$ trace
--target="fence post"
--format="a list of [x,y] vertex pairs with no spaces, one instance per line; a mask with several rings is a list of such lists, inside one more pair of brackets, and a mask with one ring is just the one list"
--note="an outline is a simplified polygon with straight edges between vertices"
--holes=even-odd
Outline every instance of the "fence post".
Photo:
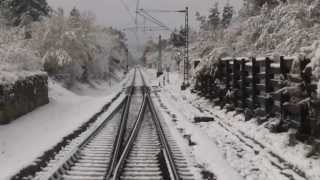
[[239,91],[239,82],[238,82],[240,78],[240,74],[239,70],[240,68],[239,63],[235,58],[233,61],[233,85],[232,85],[234,97],[233,102],[235,107],[239,106],[238,105],[238,103],[239,95],[238,97]]
[[231,88],[231,79],[232,69],[231,69],[229,60],[228,60],[224,63],[226,63],[226,91],[230,90]]
[[[224,79],[225,76],[228,76],[227,67],[226,61],[223,61],[221,58],[219,62],[219,68],[218,66],[219,71],[219,75],[220,79],[219,77],[220,82],[218,82],[222,85],[225,85],[225,88],[227,83],[227,79],[228,78]],[[222,109],[224,103],[222,102],[224,101],[226,92],[225,89],[219,88],[222,86],[218,87],[218,94],[219,102],[221,106]]]
[[205,97],[208,98],[210,93],[211,79],[211,71],[210,73],[211,69],[211,63],[209,67],[209,69],[208,67],[205,77],[206,75],[205,81],[206,79],[205,83],[206,81],[205,90]]
[[248,72],[246,70],[246,61],[245,59],[241,59],[241,103],[242,101],[241,106],[241,107],[244,111],[247,106],[246,100],[247,96],[247,80]]
[[270,95],[268,94],[271,93],[273,91],[272,82],[271,84],[271,79],[273,76],[273,74],[271,70],[271,64],[272,62],[268,56],[265,60],[265,92],[267,96],[265,99],[265,109],[267,114],[270,114],[271,111],[272,113],[273,101]]
[[[305,92],[304,93],[305,98],[309,98],[311,99],[312,92],[311,87],[311,80],[312,72],[311,68],[306,68],[306,66],[312,61],[309,59],[304,58],[303,61],[300,62],[300,69],[302,81],[302,85],[304,89]],[[309,102],[304,102],[302,105],[301,103],[300,107],[301,125],[299,131],[302,136],[307,136],[311,135],[311,131],[310,110],[311,110],[309,106],[310,102],[310,99]]]
[[[285,108],[284,103],[289,102],[290,98],[291,97],[287,94],[283,94],[285,93],[281,92],[280,97],[280,124],[278,125],[282,126],[282,123],[283,125],[285,119],[286,119],[288,115],[288,111],[286,107]],[[285,84],[288,78],[288,74],[290,71],[286,65],[285,61],[284,56],[281,56],[280,59],[280,72],[282,77],[281,78],[281,87],[279,88],[283,88],[288,84]]]
[[209,92],[210,98],[211,100],[214,96],[214,88],[215,84],[214,83],[215,79],[214,75],[215,77],[215,71],[216,65],[212,64],[209,66],[211,66],[210,73],[210,81]]
[[300,105],[299,109],[300,107],[301,124],[299,130],[299,134],[303,136],[300,137],[304,139],[306,136],[310,135],[311,131],[311,125],[309,117],[309,110],[310,110],[308,106],[305,104],[300,104],[299,107]]
[[259,103],[257,103],[258,101],[257,94],[258,96],[259,92],[257,85],[259,82],[258,73],[260,73],[260,67],[258,65],[255,57],[252,57],[251,62],[252,60],[252,73],[251,71],[252,75],[252,109],[254,109],[258,107],[259,107]]

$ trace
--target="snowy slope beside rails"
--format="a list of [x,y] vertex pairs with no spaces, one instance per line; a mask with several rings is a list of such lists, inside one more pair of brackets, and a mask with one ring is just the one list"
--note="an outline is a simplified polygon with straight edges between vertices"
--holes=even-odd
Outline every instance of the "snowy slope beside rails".
[[[121,91],[125,82],[116,85],[107,91],[107,89],[100,89],[100,93],[100,97],[85,96],[81,96],[65,89],[57,83],[51,80],[49,82],[49,89],[50,103],[12,122],[11,124],[0,126],[0,179],[8,179],[19,170],[30,164],[45,151],[53,147],[57,143],[61,141],[61,139],[75,130],[85,122],[89,120],[94,114],[100,111],[102,107],[106,104]],[[83,92],[83,94],[92,94],[92,92],[87,93]],[[95,94],[99,90],[95,89]]]
[[[239,180],[243,179],[228,163],[224,157],[223,152],[219,150],[215,143],[199,128],[192,124],[192,119],[195,115],[197,110],[195,108],[191,107],[188,108],[182,104],[177,103],[174,97],[164,95],[164,88],[158,94],[158,101],[155,101],[157,106],[160,107],[162,103],[165,104],[166,108],[162,108],[160,112],[163,116],[166,122],[170,128],[172,134],[178,142],[179,145],[189,157],[189,162],[194,166],[194,170],[197,171],[202,175],[201,179],[213,179],[217,178],[219,180]],[[145,77],[149,77],[149,85],[154,85],[158,84],[154,77],[155,77],[155,73],[149,71]],[[192,146],[188,146],[188,140],[182,140],[189,136],[192,138],[192,142],[195,142],[196,144]],[[209,178],[207,173],[212,174],[212,177]],[[173,82],[177,82],[179,81],[171,81]],[[177,83],[174,85],[178,85]]]
[[[180,91],[180,84],[182,83],[181,76],[175,73],[171,73],[171,82],[174,82],[161,89],[160,97],[165,105],[170,109],[175,109],[180,113],[177,113],[177,122],[172,124],[182,132],[182,135],[191,135],[191,141],[197,144],[194,149],[200,148],[202,143],[203,139],[207,139],[208,143],[213,143],[221,153],[220,156],[224,159],[242,176],[247,180],[251,179],[268,180],[275,179],[279,180],[294,179],[305,179],[316,180],[320,179],[320,165],[317,157],[307,158],[305,156],[310,149],[308,145],[298,142],[293,146],[289,146],[289,140],[290,132],[276,134],[272,133],[263,125],[258,126],[254,119],[248,122],[244,121],[242,115],[235,115],[234,112],[227,113],[219,108],[214,107],[211,102],[194,94],[191,94],[189,90],[185,91]],[[214,118],[213,122],[192,123],[195,116],[209,116]],[[204,156],[207,161],[207,166],[213,173],[217,173],[214,169],[209,167],[215,164],[216,159],[211,161],[208,157]],[[214,154],[213,146],[203,151],[209,154]],[[148,77],[156,76],[154,71],[148,71]]]

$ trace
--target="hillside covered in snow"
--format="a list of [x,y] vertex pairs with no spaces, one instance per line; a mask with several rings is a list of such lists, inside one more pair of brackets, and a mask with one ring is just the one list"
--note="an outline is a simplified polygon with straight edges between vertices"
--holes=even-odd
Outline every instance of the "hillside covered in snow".
[[[201,59],[203,66],[209,65],[222,57],[253,57],[270,56],[279,57],[280,55],[287,56],[294,56],[298,58],[305,57],[312,59],[312,63],[315,76],[318,78],[320,57],[319,52],[319,36],[320,22],[319,20],[320,0],[305,0],[297,1],[293,0],[281,1],[266,1],[244,0],[242,9],[237,13],[230,4],[213,4],[208,17],[203,16],[199,13],[195,14],[200,24],[200,30],[190,30],[190,60]],[[183,47],[176,48],[172,44],[171,39],[163,49],[163,58],[164,64],[174,65],[183,61]],[[158,52],[157,43],[153,42],[146,45],[146,61],[153,62],[158,56]],[[184,65],[180,63],[181,68]],[[219,10],[224,6],[223,10]]]
[[291,0],[282,2],[282,0],[275,4],[267,3],[259,6],[252,1],[247,0],[237,16],[233,18],[229,26],[223,28],[219,27],[214,29],[210,29],[202,28],[198,33],[198,38],[192,45],[193,57],[203,59],[205,64],[211,63],[221,57],[232,56],[230,57],[277,56],[281,55],[288,56],[306,57],[312,59],[314,66],[314,70],[318,70],[317,65],[320,60],[318,56],[319,46],[319,15],[320,1],[316,0],[309,0],[295,1]]
[[[102,27],[96,24],[94,15],[89,12],[81,12],[75,8],[70,12],[66,12],[62,9],[52,9],[45,3],[45,9],[36,6],[28,5],[23,13],[15,11],[16,6],[9,11],[10,3],[15,3],[15,1],[8,0],[8,1],[1,2],[0,11],[0,83],[9,83],[15,81],[24,76],[42,71],[47,72],[50,77],[63,83],[70,88],[77,82],[87,83],[91,80],[119,80],[124,72],[127,48],[125,44],[126,39],[123,33],[110,27]],[[47,13],[42,13],[41,9]],[[10,17],[16,17],[14,20]]]

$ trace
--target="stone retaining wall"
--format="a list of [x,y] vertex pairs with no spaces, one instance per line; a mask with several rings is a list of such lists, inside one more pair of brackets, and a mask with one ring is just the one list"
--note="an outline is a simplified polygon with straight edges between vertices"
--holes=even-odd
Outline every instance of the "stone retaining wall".
[[36,108],[43,105],[47,104],[49,102],[48,93],[48,76],[44,72],[40,74],[32,75],[24,78],[15,82],[11,84],[0,84],[0,124],[5,124],[23,115],[32,111]]

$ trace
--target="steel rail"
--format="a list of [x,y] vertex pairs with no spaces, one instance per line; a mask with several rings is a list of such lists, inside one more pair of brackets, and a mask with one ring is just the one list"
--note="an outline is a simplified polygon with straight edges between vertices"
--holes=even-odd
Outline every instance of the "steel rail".
[[114,147],[112,154],[112,158],[106,174],[104,178],[106,180],[110,179],[117,164],[119,157],[121,154],[121,149],[123,145],[124,137],[126,129],[128,116],[129,114],[130,107],[131,101],[132,96],[134,92],[134,84],[136,77],[136,68],[134,71],[134,75],[132,83],[128,90],[129,91],[128,94],[126,98],[126,102],[124,110],[121,118],[120,127],[118,130],[116,139],[113,146]]
[[152,119],[154,122],[156,126],[162,147],[163,154],[165,155],[167,162],[169,172],[170,170],[170,175],[172,180],[178,180],[180,179],[177,168],[175,164],[171,149],[168,142],[161,124],[156,110],[150,95],[149,92],[146,96],[147,101],[153,118]]
[[141,127],[145,112],[147,107],[149,107],[152,117],[152,119],[155,125],[157,133],[159,137],[161,145],[161,151],[163,154],[165,158],[169,172],[170,176],[170,179],[174,180],[178,180],[180,179],[177,168],[175,164],[171,149],[167,140],[159,119],[154,105],[150,96],[150,92],[146,85],[144,77],[140,69],[139,70],[140,74],[144,85],[145,91],[143,102],[140,109],[137,120],[136,121],[133,129],[130,135],[130,137],[115,169],[112,178],[114,180],[118,180],[120,177],[120,175],[126,160],[136,139]]
[[143,84],[143,92],[147,94],[151,91],[150,90],[149,87],[148,87],[144,77],[142,73],[141,69],[138,70],[142,80]]
[[[138,117],[134,125],[134,127],[128,141],[122,154],[113,173],[112,179],[114,180],[118,180],[122,169],[126,159],[135,140],[138,134],[139,130],[141,126],[140,126],[144,117],[144,115],[146,108],[146,100],[145,96],[147,95],[144,95],[143,101],[139,111]],[[112,176],[108,177],[111,178],[111,177]]]
[[[167,161],[170,168],[168,168],[171,173],[171,178],[175,180],[180,180],[177,168],[174,162],[174,158],[173,157],[172,152],[168,143],[163,129],[161,125],[159,117],[154,105],[153,101],[150,95],[150,89],[148,88],[148,93],[146,93],[146,98],[148,99],[149,105],[150,110],[153,117],[154,118],[152,118],[155,124],[159,134],[161,142],[164,148],[164,152],[163,152],[165,156]],[[148,87],[145,80],[143,74],[141,70],[139,69],[140,74],[146,87]]]
[[[143,98],[138,115],[138,117],[133,126],[132,130],[131,130],[129,138],[117,164],[113,171],[114,172],[109,173],[108,178],[109,179],[111,179],[118,180],[120,175],[121,170],[124,164],[124,162],[126,158],[130,151],[131,147],[133,144],[139,131],[140,127],[142,121],[144,116],[143,117],[146,107],[146,99],[147,89],[144,77],[143,76],[140,69],[137,71],[139,71],[140,77],[141,77],[143,86],[142,85],[143,93]],[[135,68],[135,73],[137,70],[137,68]]]
[[93,133],[88,134],[83,140],[80,144],[73,148],[73,150],[69,153],[58,163],[49,171],[45,173],[38,178],[36,179],[45,180],[51,180],[60,179],[60,178],[69,166],[72,165],[72,161],[78,158],[77,157],[77,156],[82,148],[84,146],[100,132],[106,124],[108,122],[113,118],[116,113],[120,110],[123,105],[125,101],[125,98],[115,109],[100,125],[95,128],[94,127]]
[[[130,105],[130,99],[132,94],[134,90],[134,85],[136,74],[136,70],[135,68],[133,79],[127,91],[127,95],[109,116],[100,124],[92,130],[92,132],[85,136],[85,137],[81,142],[80,144],[72,148],[72,151],[71,151],[59,162],[52,168],[49,171],[38,177],[38,179],[43,180],[45,179],[50,180],[60,179],[61,177],[68,168],[72,165],[74,160],[78,158],[79,157],[77,157],[82,148],[87,144],[99,133],[100,133],[106,124],[108,122],[114,117],[116,113],[118,113],[122,106],[125,105],[123,109],[121,117],[121,121],[124,122],[127,117],[128,113],[125,112],[128,111],[128,105]],[[109,171],[111,170],[106,170],[106,175]],[[121,122],[119,129],[120,129],[122,124]],[[108,163],[111,164],[112,162]]]

